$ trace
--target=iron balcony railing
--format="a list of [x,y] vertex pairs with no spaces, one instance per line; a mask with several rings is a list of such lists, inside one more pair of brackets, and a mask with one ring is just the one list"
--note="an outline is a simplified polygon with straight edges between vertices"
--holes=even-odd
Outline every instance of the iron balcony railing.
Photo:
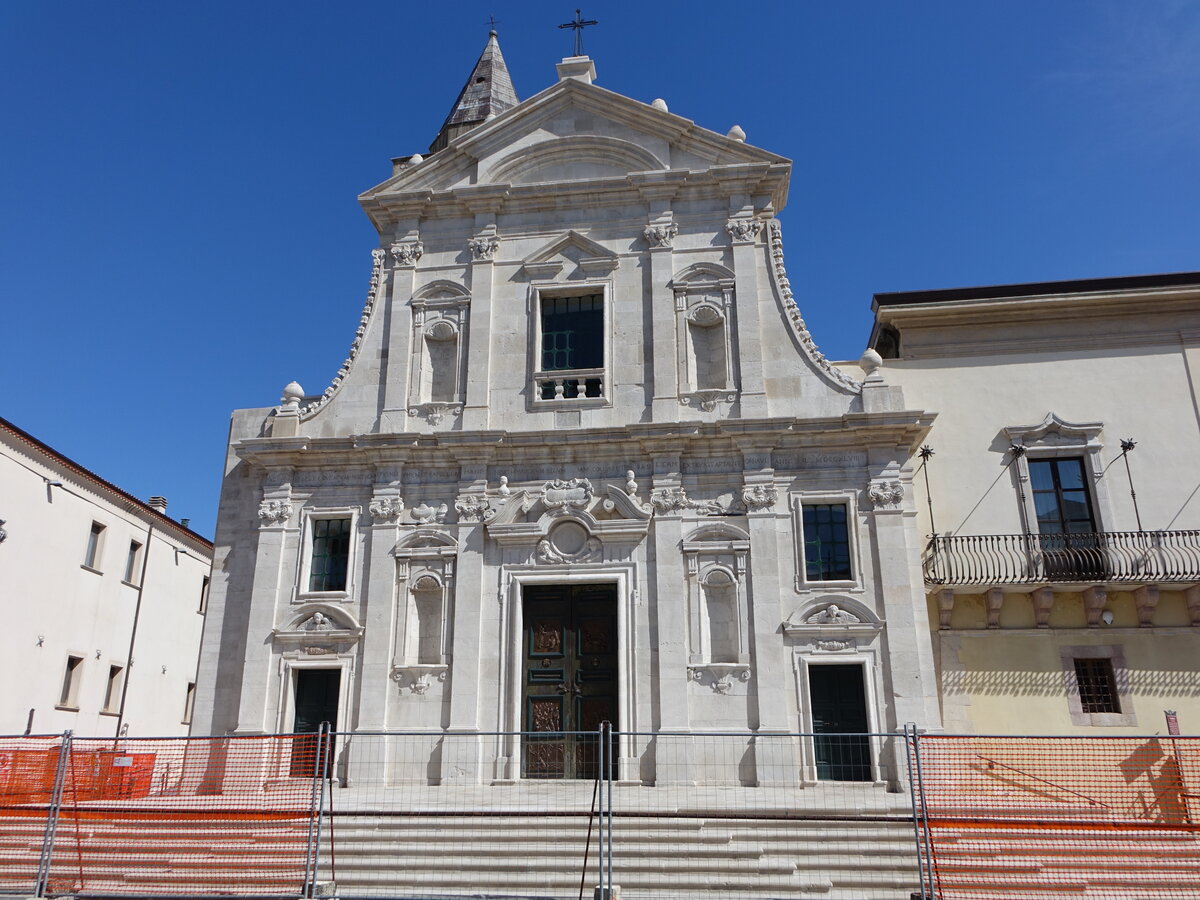
[[1176,531],[1104,532],[1061,534],[1027,534],[934,536],[927,545],[923,560],[925,582],[937,585],[989,585],[1074,582],[1159,583],[1200,581],[1200,530]]

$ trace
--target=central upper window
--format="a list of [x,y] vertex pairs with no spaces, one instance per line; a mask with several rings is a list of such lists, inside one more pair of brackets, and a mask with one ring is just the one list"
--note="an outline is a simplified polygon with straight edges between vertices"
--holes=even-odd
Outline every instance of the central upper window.
[[564,295],[545,293],[539,297],[538,369],[535,373],[535,397],[537,401],[604,400],[607,395],[606,313],[604,292],[600,291]]

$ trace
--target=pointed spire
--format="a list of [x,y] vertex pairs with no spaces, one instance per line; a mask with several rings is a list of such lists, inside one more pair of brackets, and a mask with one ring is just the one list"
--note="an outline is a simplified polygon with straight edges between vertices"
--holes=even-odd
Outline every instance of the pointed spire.
[[519,102],[497,40],[497,35],[494,30],[489,33],[488,41],[473,70],[429,150],[431,154],[443,148],[456,137],[514,106]]

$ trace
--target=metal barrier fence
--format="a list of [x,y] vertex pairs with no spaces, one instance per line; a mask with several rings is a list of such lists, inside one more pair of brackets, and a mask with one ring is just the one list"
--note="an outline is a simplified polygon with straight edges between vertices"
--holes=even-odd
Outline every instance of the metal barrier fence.
[[424,732],[157,738],[0,737],[0,894],[104,898],[313,897],[334,889],[340,898],[548,897],[652,900],[700,896],[741,899],[814,896],[886,900],[1066,896],[1152,900],[1200,896],[1200,737],[1040,738],[902,734],[616,733],[604,726],[597,732],[478,733]]
[[1200,897],[1200,737],[1035,737],[923,735],[908,743],[918,777],[916,785],[923,886],[940,900],[989,897],[1086,897],[1090,900],[1147,900]]

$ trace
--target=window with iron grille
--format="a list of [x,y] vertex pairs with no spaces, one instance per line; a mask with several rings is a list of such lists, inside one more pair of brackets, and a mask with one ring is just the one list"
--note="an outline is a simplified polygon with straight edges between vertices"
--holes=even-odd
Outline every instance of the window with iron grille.
[[543,296],[540,301],[540,368],[536,387],[539,400],[601,399],[605,397],[605,314],[603,293],[562,296]]
[[802,512],[806,581],[840,581],[853,579],[847,508],[846,504],[804,504]]
[[1084,713],[1121,713],[1112,659],[1107,658],[1075,658],[1074,665],[1081,707]]
[[346,587],[350,544],[350,519],[346,518],[312,519],[312,549],[309,573],[309,592],[345,591]]

